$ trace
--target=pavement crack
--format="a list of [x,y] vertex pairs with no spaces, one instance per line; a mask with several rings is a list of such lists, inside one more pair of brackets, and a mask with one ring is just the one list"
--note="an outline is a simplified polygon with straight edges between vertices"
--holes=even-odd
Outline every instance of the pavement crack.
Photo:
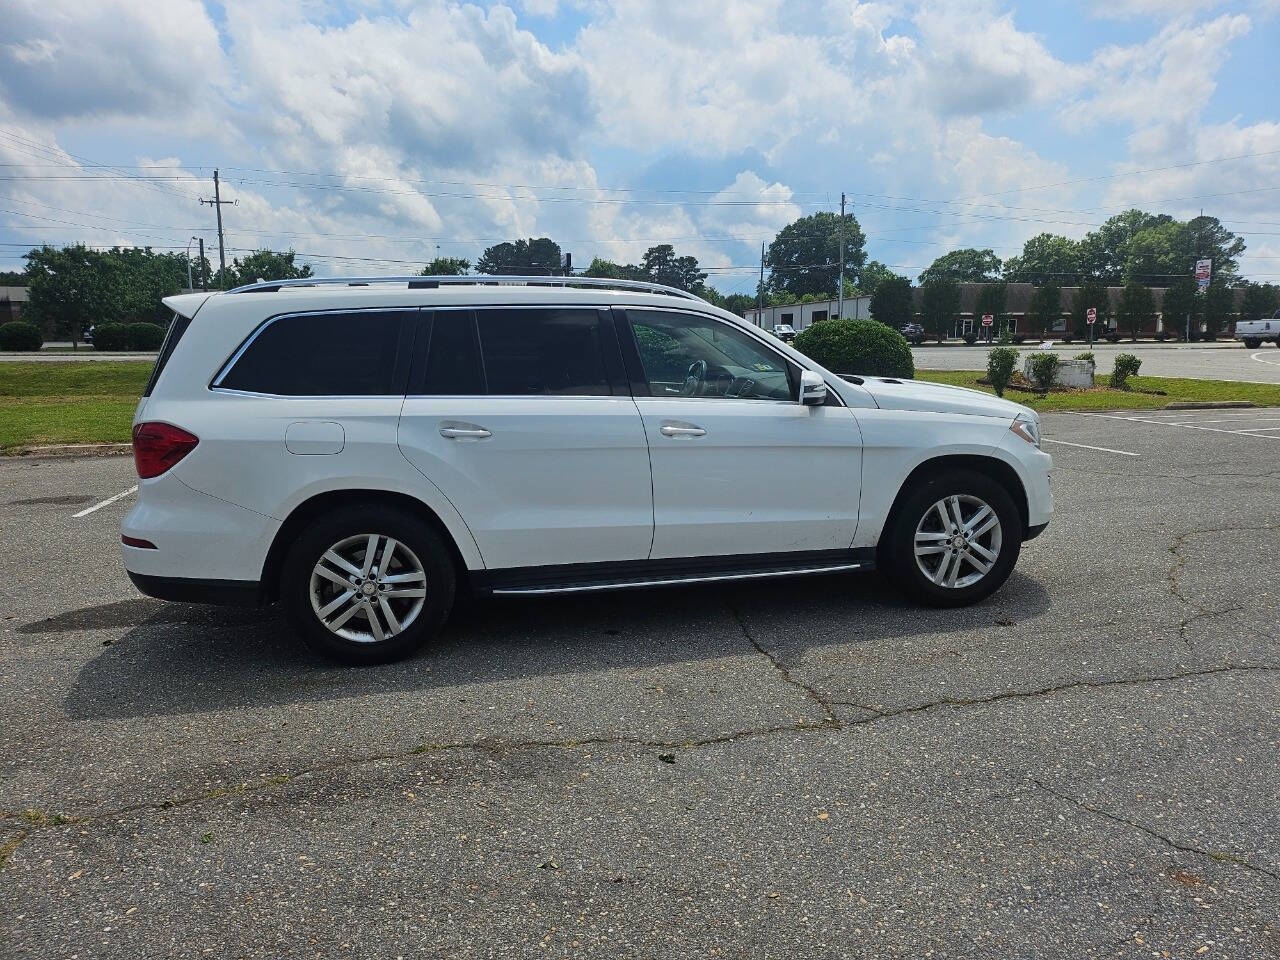
[[848,706],[872,712],[875,716],[848,721],[849,726],[870,724],[885,720],[924,712],[941,707],[963,707],[984,705],[1010,700],[1035,698],[1078,689],[1099,689],[1118,686],[1139,685],[1237,672],[1280,672],[1280,666],[1268,665],[1246,665],[1231,664],[1162,675],[1094,680],[1083,680],[1043,687],[1034,690],[1006,691],[980,697],[966,698],[941,698],[920,704],[888,710],[884,710],[849,701],[831,701],[832,705]]
[[1121,825],[1127,826],[1155,839],[1175,850],[1200,856],[1222,863],[1231,863],[1280,884],[1280,872],[1258,865],[1235,853],[1210,849],[1180,842],[1140,822],[1093,805],[1055,789],[1035,778],[1029,779],[1040,790],[1083,811]]
[[739,611],[731,604],[727,604],[728,610],[738,625],[745,639],[762,655],[767,659],[785,682],[804,692],[822,711],[824,715],[823,726],[838,729],[842,727],[842,722],[826,699],[812,686],[793,675],[792,671],[782,660],[756,640]]
[[1246,526],[1227,526],[1189,530],[1177,535],[1168,548],[1168,552],[1174,559],[1166,575],[1171,597],[1195,611],[1181,620],[1178,626],[1178,635],[1181,642],[1190,649],[1194,649],[1194,645],[1187,636],[1188,627],[1196,621],[1242,610],[1242,604],[1222,609],[1213,609],[1196,600],[1187,593],[1180,582],[1179,575],[1186,566],[1187,556],[1182,552],[1185,541],[1196,536],[1237,532],[1259,532],[1280,530],[1280,524],[1262,524]]

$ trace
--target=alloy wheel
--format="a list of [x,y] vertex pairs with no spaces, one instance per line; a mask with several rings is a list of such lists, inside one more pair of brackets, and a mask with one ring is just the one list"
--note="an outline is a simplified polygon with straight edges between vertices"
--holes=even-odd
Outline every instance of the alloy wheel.
[[960,589],[971,586],[982,580],[995,565],[1000,555],[1002,540],[1002,529],[998,514],[993,508],[979,497],[968,494],[959,494],[946,497],[936,502],[925,511],[915,530],[914,552],[918,569],[935,585],[949,589]]
[[421,561],[407,545],[391,537],[377,534],[361,534],[343,539],[326,550],[313,567],[309,588],[312,609],[319,620],[330,632],[347,640],[362,643],[382,642],[401,633],[412,625],[422,611],[426,596],[426,576]]

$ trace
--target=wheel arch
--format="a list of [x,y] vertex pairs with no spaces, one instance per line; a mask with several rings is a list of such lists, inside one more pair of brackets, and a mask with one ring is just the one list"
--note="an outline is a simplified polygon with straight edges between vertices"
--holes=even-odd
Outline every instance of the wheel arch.
[[429,524],[441,538],[449,551],[459,582],[465,582],[469,574],[469,568],[462,551],[452,532],[436,512],[422,500],[404,493],[382,489],[347,488],[318,493],[301,502],[290,512],[277,531],[264,562],[261,580],[262,595],[268,602],[279,599],[279,585],[281,570],[289,547],[310,521],[326,512],[343,507],[370,504],[384,505],[403,510],[420,518]]
[[1014,468],[1003,460],[995,456],[968,454],[944,454],[926,460],[915,466],[901,484],[885,520],[881,533],[890,528],[910,490],[923,479],[944,469],[966,469],[985,475],[1006,489],[1018,510],[1023,529],[1023,537],[1029,528],[1029,507],[1026,489]]

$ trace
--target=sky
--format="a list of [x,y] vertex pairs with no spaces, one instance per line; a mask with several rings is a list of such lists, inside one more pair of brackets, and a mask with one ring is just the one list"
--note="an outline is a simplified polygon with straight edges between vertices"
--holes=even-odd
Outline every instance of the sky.
[[212,175],[220,169],[228,260],[256,248],[293,249],[321,275],[411,274],[436,255],[474,258],[494,241],[550,235],[583,267],[595,256],[632,263],[657,242],[696,256],[721,291],[754,290],[761,243],[798,216],[838,209],[842,191],[868,237],[868,255],[911,277],[954,247],[991,247],[1004,259],[1041,231],[1077,236],[1132,206],[1185,219],[1204,209],[1245,238],[1244,276],[1280,283],[1280,0],[1049,0],[1015,3],[992,0],[678,0],[512,0],[508,3],[307,0],[7,0],[0,37],[0,269],[15,269],[31,244],[143,245],[180,250],[198,236],[217,263]]

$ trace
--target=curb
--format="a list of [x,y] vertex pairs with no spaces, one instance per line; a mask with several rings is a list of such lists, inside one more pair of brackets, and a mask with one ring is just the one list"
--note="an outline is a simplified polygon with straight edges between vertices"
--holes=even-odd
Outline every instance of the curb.
[[23,447],[17,448],[4,455],[35,458],[64,458],[114,456],[129,455],[133,449],[130,443],[96,443],[92,444],[69,444]]
[[1254,408],[1258,405],[1250,401],[1185,401],[1183,402],[1173,402],[1165,405],[1162,409],[1173,410],[1219,409]]

